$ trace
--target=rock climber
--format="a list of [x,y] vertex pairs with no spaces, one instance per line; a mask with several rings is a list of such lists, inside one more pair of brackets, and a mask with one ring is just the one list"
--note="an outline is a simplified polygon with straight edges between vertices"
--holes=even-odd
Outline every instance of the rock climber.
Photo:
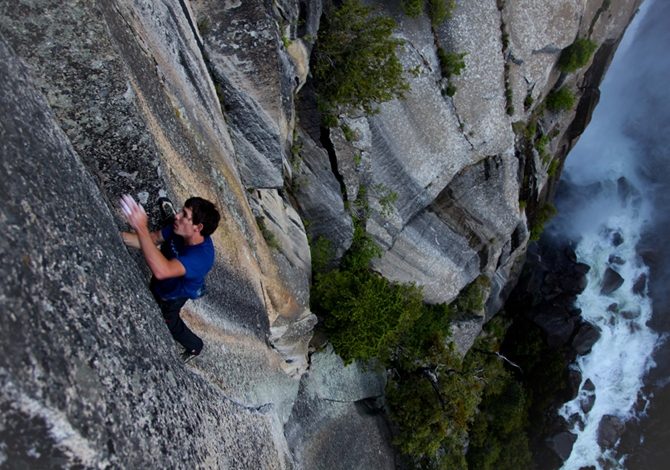
[[148,218],[144,208],[130,196],[126,195],[120,200],[121,207],[128,222],[135,232],[121,232],[124,244],[141,250],[145,260],[152,273],[150,289],[160,308],[169,330],[175,340],[185,348],[180,357],[186,362],[199,355],[203,347],[203,340],[191,331],[181,318],[179,312],[188,299],[195,299],[202,295],[205,278],[213,265],[215,256],[213,243],[210,236],[217,228],[220,218],[219,212],[213,203],[198,197],[189,198],[184,204],[183,209],[174,216],[173,223],[158,231],[150,232],[148,228]]

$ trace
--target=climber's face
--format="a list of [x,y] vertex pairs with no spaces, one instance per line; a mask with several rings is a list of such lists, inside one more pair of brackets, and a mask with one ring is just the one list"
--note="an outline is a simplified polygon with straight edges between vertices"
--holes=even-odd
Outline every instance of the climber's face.
[[184,207],[181,211],[176,214],[173,226],[174,233],[187,239],[199,233],[202,228],[202,224],[193,224],[192,211],[189,207]]

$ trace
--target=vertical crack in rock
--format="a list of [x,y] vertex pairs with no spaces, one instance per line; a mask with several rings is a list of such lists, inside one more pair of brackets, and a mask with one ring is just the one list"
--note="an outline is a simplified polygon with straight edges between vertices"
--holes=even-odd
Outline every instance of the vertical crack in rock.
[[511,84],[510,67],[510,61],[517,65],[521,64],[516,62],[524,63],[519,59],[515,60],[512,53],[509,48],[509,35],[502,13],[506,0],[497,0],[496,4],[498,11],[499,24],[500,24],[501,41],[502,51],[501,49],[504,71],[504,81],[506,108],[506,113],[511,116],[515,115],[515,110],[513,100],[513,92]]
[[432,73],[434,70],[429,59],[409,40],[405,42],[404,47],[412,50],[421,60],[422,65],[430,72]]
[[330,138],[330,129],[326,127],[321,127],[320,141],[323,147],[327,152],[331,167],[332,172],[339,184],[343,200],[343,201],[347,201],[348,199],[346,186],[343,175],[339,172],[336,152],[332,141]]
[[[454,111],[454,115],[456,118],[459,124],[459,129],[464,129],[465,125],[465,124],[462,120],[457,108],[455,104],[452,99],[451,107],[452,106]],[[471,150],[475,150],[475,146],[468,135],[468,134],[462,131],[462,135],[466,141],[467,141],[470,146]]]
[[[184,0],[178,0],[181,7],[183,14],[186,19],[193,34],[195,40],[204,58],[205,52],[204,47],[190,11]],[[174,13],[170,7],[169,9],[170,13],[174,15]]]

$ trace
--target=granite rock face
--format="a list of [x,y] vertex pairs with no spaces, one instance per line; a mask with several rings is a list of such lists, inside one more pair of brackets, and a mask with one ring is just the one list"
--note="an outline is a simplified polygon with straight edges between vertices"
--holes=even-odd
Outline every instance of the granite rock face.
[[0,65],[4,79],[0,85],[0,108],[4,117],[0,129],[3,140],[0,173],[2,179],[0,217],[7,230],[0,243],[3,282],[0,288],[0,304],[5,315],[0,336],[4,353],[0,363],[3,460],[13,467],[78,466],[89,468],[163,466],[176,468],[186,465],[225,468],[286,468],[290,458],[283,439],[280,421],[271,413],[232,401],[220,387],[181,365],[160,314],[147,288],[137,289],[145,282],[122,244],[113,217],[97,187],[42,97],[29,80],[27,71],[2,40],[0,44]]
[[377,398],[383,396],[386,383],[384,371],[379,371],[355,361],[345,366],[344,362],[334,351],[330,344],[322,351],[316,352],[311,355],[311,365],[309,377],[305,377],[304,383],[306,391],[311,395],[328,400],[344,402],[355,402],[371,398]]
[[[238,2],[223,2],[207,0],[191,1],[207,57],[229,125],[243,182],[247,187],[264,188],[279,188],[283,186],[283,170],[285,145],[291,138],[293,115],[294,67],[280,39],[285,32],[281,31],[269,3],[262,0]],[[289,15],[296,17],[298,12],[288,11]]]
[[[426,300],[436,303],[447,302],[453,299],[461,289],[483,272],[492,278],[498,269],[508,269],[523,252],[526,240],[513,240],[513,235],[520,224],[515,177],[516,163],[514,159],[495,157],[464,168],[425,209],[418,213],[392,238],[388,238],[390,248],[375,265],[381,272],[391,279],[403,282],[415,282],[423,286]],[[381,227],[372,221],[368,229],[374,234],[379,233],[383,241],[389,232],[376,232],[386,226],[392,226],[390,222]]]
[[[390,432],[380,411],[371,412],[365,402],[347,403],[324,400],[307,395],[301,390],[286,430],[291,452],[298,468],[327,470],[334,469],[356,469],[363,470],[371,468],[390,470],[396,468],[394,458]],[[294,437],[294,430],[299,430]]]
[[[632,0],[604,6],[602,2],[579,2],[571,0],[556,2],[514,2],[490,0],[481,2],[458,2],[451,18],[433,30],[426,15],[414,19],[404,16],[396,3],[372,2],[379,10],[395,18],[399,25],[395,35],[406,42],[399,52],[411,88],[405,99],[381,104],[379,114],[367,118],[372,144],[362,152],[370,156],[367,172],[358,179],[371,187],[398,195],[391,209],[379,205],[379,191],[373,192],[370,205],[375,213],[367,227],[386,252],[376,267],[385,277],[404,283],[411,280],[424,287],[427,302],[448,302],[478,274],[485,274],[495,285],[488,303],[490,315],[498,311],[516,280],[528,239],[526,216],[518,201],[527,196],[539,201],[551,190],[550,160],[536,150],[530,168],[521,153],[519,131],[511,126],[535,119],[533,112],[552,89],[565,83],[579,94],[577,83],[591,81],[596,87],[606,68],[607,58],[568,76],[559,72],[556,65],[561,52],[579,36],[588,36],[603,47],[603,57],[611,57],[610,44],[616,44],[639,2]],[[570,112],[543,116],[536,124],[553,136],[548,142],[550,154],[561,148],[563,157],[583,129],[570,137],[565,147],[560,137],[581,115]],[[442,93],[444,86],[437,50],[465,54],[463,72],[447,79],[457,89],[452,98]],[[352,185],[347,170],[341,171],[348,194]],[[448,205],[452,213],[445,216],[438,208]]]
[[348,366],[330,348],[313,354],[310,371],[301,378],[300,390],[291,417],[286,426],[286,434],[290,449],[298,468],[321,469],[367,469],[372,468],[395,469],[394,453],[390,443],[390,432],[381,410],[375,403],[375,399],[383,396],[385,383],[384,371],[374,371],[354,362]]
[[[56,6],[49,2],[30,2],[8,12],[1,19],[2,32],[19,55],[26,60],[39,86],[78,153],[95,178],[111,208],[122,193],[132,193],[152,211],[152,221],[157,222],[155,201],[159,196],[168,195],[177,203],[195,193],[216,202],[222,210],[222,225],[213,238],[218,241],[220,260],[210,278],[221,279],[221,270],[244,285],[244,304],[267,313],[260,327],[271,331],[258,333],[279,342],[275,348],[287,356],[286,369],[297,376],[306,368],[306,346],[311,334],[302,327],[303,335],[279,340],[288,323],[305,320],[307,305],[304,280],[309,274],[282,279],[281,268],[262,237],[242,186],[233,144],[201,48],[195,18],[186,2],[175,0],[154,5],[146,2],[122,1],[83,6],[75,1]],[[231,318],[238,308],[229,301],[234,297],[224,282],[210,282],[208,300],[227,306],[213,317]],[[51,19],[48,24],[40,25],[46,15]],[[99,34],[94,41],[88,34]]]
[[345,210],[344,203],[339,183],[332,171],[327,152],[321,147],[305,132],[299,131],[296,143],[297,147],[296,161],[292,181],[292,189],[296,197],[297,206],[305,220],[309,221],[308,233],[311,240],[315,241],[321,238],[328,240],[333,249],[334,259],[339,259],[350,246],[353,238],[353,225],[350,214]]
[[[514,135],[509,117],[505,114],[504,65],[500,35],[500,15],[494,0],[481,4],[459,3],[452,18],[433,33],[428,17],[409,19],[393,7],[377,2],[378,7],[396,18],[400,25],[398,36],[406,42],[399,54],[404,67],[418,72],[407,76],[412,88],[405,99],[382,104],[379,114],[368,118],[371,137],[369,168],[364,178],[372,188],[383,188],[382,194],[390,192],[398,196],[390,209],[381,207],[379,191],[372,194],[371,207],[377,212],[368,223],[368,230],[386,250],[382,258],[374,267],[385,276],[398,282],[415,282],[423,287],[426,300],[433,303],[449,302],[470,282],[483,272],[491,279],[497,278],[498,292],[516,275],[510,271],[518,257],[523,255],[527,236],[516,229],[525,223],[518,206],[517,161],[514,157]],[[465,53],[465,68],[460,76],[452,78],[458,90],[453,98],[442,94],[443,80],[437,55],[437,48]]]

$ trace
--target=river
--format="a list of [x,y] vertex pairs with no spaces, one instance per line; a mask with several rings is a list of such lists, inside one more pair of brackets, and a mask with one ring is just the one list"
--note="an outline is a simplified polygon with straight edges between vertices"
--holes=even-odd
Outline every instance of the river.
[[[670,331],[670,305],[667,287],[670,276],[670,248],[667,242],[670,225],[670,94],[667,87],[670,76],[670,0],[646,0],[624,37],[601,87],[601,100],[586,131],[567,159],[556,201],[559,214],[548,228],[551,233],[575,241],[578,260],[591,265],[587,287],[577,300],[583,318],[600,328],[601,336],[588,355],[579,357],[575,365],[582,372],[582,389],[576,399],[563,405],[558,412],[572,423],[577,439],[563,469],[570,470],[586,467],[644,469],[665,467],[670,459],[670,347],[666,339]],[[602,418],[626,425],[623,435],[604,450],[598,444],[598,429]],[[608,269],[621,275],[624,283],[610,294],[601,290]],[[587,413],[582,406],[593,392],[583,387],[588,379],[595,385],[595,402]]]

